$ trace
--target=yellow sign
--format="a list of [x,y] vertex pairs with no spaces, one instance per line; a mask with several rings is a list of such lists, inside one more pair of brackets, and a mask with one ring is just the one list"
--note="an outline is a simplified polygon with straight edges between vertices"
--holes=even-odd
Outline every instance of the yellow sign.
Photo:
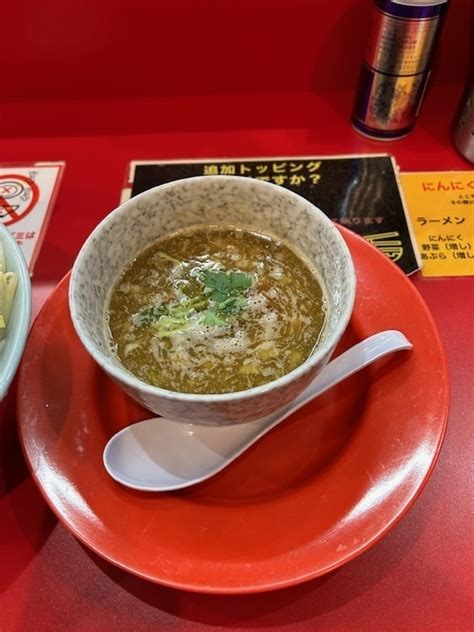
[[461,276],[474,275],[474,171],[446,172],[401,173],[400,176],[407,207],[421,258],[423,276]]

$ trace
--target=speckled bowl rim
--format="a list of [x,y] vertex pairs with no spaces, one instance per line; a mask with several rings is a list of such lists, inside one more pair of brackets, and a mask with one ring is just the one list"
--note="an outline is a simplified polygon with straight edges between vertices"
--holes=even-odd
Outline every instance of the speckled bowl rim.
[[[140,390],[148,395],[160,396],[170,400],[186,402],[219,403],[249,399],[278,389],[296,380],[307,373],[325,357],[337,344],[346,329],[352,314],[356,296],[356,276],[353,261],[348,246],[332,221],[316,206],[302,196],[281,186],[247,177],[218,175],[216,176],[197,176],[172,181],[152,188],[128,200],[109,213],[95,228],[86,240],[80,250],[73,265],[69,287],[69,307],[73,325],[83,345],[98,364],[102,368],[116,379],[130,387]],[[195,182],[212,179],[222,181],[239,182],[245,186],[255,185],[264,188],[278,188],[285,195],[315,212],[326,226],[334,235],[346,264],[349,280],[349,296],[337,327],[334,332],[317,347],[315,352],[300,365],[288,373],[268,383],[245,390],[218,394],[197,394],[174,391],[151,385],[137,378],[125,369],[122,369],[96,348],[82,332],[83,327],[77,316],[74,299],[77,270],[88,251],[100,237],[101,232],[119,215],[127,212],[129,208],[140,202],[155,197],[156,193],[171,188]]]

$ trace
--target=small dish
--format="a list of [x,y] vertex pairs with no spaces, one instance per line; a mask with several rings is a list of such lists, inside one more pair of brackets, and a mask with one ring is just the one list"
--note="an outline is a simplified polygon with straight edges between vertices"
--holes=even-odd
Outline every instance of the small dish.
[[5,254],[7,270],[16,273],[18,282],[11,314],[7,328],[5,340],[0,343],[0,401],[4,398],[14,377],[23,353],[28,333],[31,316],[31,283],[27,264],[19,245],[6,227],[0,222],[0,238],[3,242]]

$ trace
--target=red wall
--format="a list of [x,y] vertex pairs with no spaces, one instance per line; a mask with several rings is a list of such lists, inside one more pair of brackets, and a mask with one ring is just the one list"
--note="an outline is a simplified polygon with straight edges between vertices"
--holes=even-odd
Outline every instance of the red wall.
[[[258,93],[285,93],[354,88],[366,35],[371,0],[95,0],[45,0],[39,3],[10,0],[2,5],[3,28],[0,43],[0,54],[4,76],[1,101],[60,100],[129,97],[170,97],[184,95],[220,95]],[[469,60],[474,60],[474,0],[452,0],[433,82],[440,84],[463,84],[468,72]]]

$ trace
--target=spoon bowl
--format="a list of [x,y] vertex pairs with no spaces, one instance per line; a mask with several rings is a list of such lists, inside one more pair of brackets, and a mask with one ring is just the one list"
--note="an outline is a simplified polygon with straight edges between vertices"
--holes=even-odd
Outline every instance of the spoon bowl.
[[412,349],[410,341],[398,330],[387,330],[376,334],[358,343],[330,362],[326,366],[310,384],[293,402],[277,412],[255,421],[241,424],[212,427],[198,424],[178,422],[162,417],[149,419],[130,425],[112,436],[105,448],[103,458],[105,468],[113,479],[125,486],[142,491],[160,492],[176,490],[194,485],[207,479],[221,471],[264,435],[300,408],[343,380],[377,360],[393,352]]

